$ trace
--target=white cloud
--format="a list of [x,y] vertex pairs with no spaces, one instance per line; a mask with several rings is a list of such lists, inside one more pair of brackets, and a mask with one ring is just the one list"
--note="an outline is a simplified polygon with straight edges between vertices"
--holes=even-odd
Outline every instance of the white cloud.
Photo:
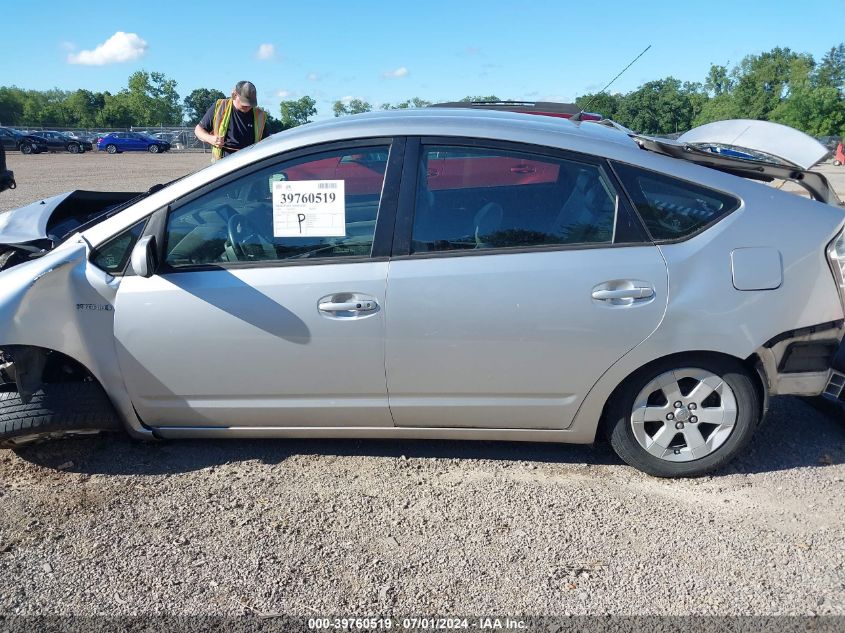
[[320,81],[321,78],[319,74],[314,72],[312,72],[307,75],[307,80],[312,81]]
[[72,53],[68,55],[67,62],[73,64],[98,66],[115,63],[120,63],[135,60],[145,55],[148,47],[147,42],[134,33],[127,33],[119,31],[92,50],[83,50],[78,53]]
[[383,78],[401,78],[406,76],[410,73],[406,67],[400,67],[393,70],[382,73]]
[[275,45],[268,43],[262,43],[258,48],[255,57],[260,60],[268,60],[273,59],[276,55]]
[[293,91],[285,90],[286,89],[281,89],[276,92],[276,97],[284,99],[295,96],[297,94]]
[[358,98],[350,95],[347,96],[341,97],[340,100],[341,102],[347,105],[353,100]]

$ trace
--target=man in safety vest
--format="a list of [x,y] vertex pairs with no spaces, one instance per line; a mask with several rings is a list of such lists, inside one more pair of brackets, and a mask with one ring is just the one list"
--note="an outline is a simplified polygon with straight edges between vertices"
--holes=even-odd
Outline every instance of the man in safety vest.
[[256,89],[253,83],[246,81],[238,81],[229,99],[219,99],[211,106],[195,129],[195,134],[198,139],[212,145],[212,161],[215,161],[238,150],[258,142],[266,137],[265,128],[267,116],[266,112],[257,107]]

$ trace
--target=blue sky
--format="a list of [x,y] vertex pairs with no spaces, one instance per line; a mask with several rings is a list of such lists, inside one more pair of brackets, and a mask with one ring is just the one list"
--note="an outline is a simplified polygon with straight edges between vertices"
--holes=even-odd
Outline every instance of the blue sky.
[[648,44],[653,46],[611,89],[625,93],[647,81],[671,75],[683,80],[702,81],[711,63],[735,65],[743,56],[781,46],[813,54],[817,61],[831,47],[845,40],[845,0],[806,0],[800,4],[784,0],[652,0],[567,3],[547,0],[427,0],[423,2],[327,1],[204,1],[195,3],[149,1],[142,3],[90,0],[86,2],[31,0],[4,6],[4,22],[24,28],[5,28],[0,44],[0,84],[30,89],[62,88],[118,91],[135,70],[159,71],[176,80],[182,98],[199,86],[229,91],[236,80],[249,79],[258,86],[260,103],[278,117],[278,101],[311,94],[318,102],[318,119],[331,115],[331,103],[338,99],[357,97],[378,105],[418,96],[431,101],[457,100],[467,95],[497,94],[500,98],[570,101],[582,94],[600,89]]

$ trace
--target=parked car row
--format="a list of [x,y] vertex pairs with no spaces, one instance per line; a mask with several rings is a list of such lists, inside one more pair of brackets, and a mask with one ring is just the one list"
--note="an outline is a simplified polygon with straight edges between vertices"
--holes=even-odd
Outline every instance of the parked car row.
[[73,135],[61,132],[44,130],[25,132],[0,126],[0,139],[5,150],[18,151],[24,154],[37,154],[45,152],[66,152],[78,154],[93,150],[96,144],[97,149],[112,154],[130,151],[145,151],[155,154],[171,150],[170,135],[167,133],[158,133],[154,136],[139,132],[114,132],[95,135]]

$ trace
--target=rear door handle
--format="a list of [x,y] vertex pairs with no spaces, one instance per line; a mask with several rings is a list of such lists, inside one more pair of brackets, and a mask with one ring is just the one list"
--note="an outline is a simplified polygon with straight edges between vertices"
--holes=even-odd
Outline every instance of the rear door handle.
[[355,311],[372,311],[376,309],[377,303],[372,300],[362,300],[360,301],[332,302],[322,302],[318,304],[318,310],[326,312]]
[[605,301],[617,299],[644,299],[654,296],[654,289],[650,287],[634,287],[612,290],[606,289],[594,290],[592,293],[592,299]]

